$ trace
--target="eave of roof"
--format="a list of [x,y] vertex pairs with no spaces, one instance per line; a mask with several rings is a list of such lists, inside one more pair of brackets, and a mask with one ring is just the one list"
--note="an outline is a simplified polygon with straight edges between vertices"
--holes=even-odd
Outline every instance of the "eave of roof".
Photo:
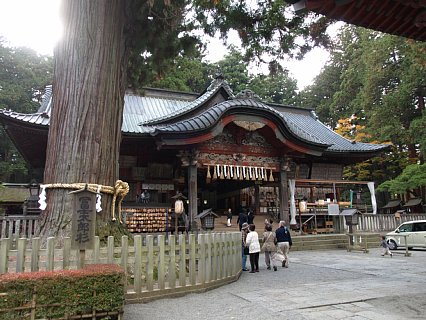
[[383,209],[390,208],[394,208],[400,206],[401,204],[401,200],[393,200],[389,201],[386,205],[381,208]]
[[286,1],[293,4],[296,12],[306,10],[312,11],[323,15],[329,18],[344,21],[348,23],[395,35],[422,41],[426,41],[426,3],[422,1],[398,0],[303,0],[299,1],[291,0]]
[[0,203],[22,203],[30,196],[28,188],[23,188],[5,187],[1,186],[3,187],[0,187]]
[[414,198],[416,199],[411,199],[404,204],[403,207],[408,207],[420,205],[422,203],[422,199],[418,198]]

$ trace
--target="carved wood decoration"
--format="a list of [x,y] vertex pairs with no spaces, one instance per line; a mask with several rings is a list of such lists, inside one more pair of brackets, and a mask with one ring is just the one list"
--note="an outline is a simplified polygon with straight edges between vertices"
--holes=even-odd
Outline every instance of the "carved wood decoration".
[[196,165],[198,164],[199,152],[198,150],[192,149],[190,150],[180,150],[178,154],[177,153],[177,157],[181,158],[182,166],[186,167],[184,166]]
[[[240,127],[225,128],[222,134],[199,146],[199,152],[197,156],[199,164],[206,166],[213,166],[221,165],[232,166],[232,172],[238,170],[233,167],[250,167],[269,168],[275,171],[279,171],[280,160],[279,153],[268,142],[262,135],[255,131],[244,130]],[[255,122],[243,122],[249,127]],[[215,173],[220,177],[220,172]]]
[[[198,146],[198,150],[202,153],[207,153],[232,156],[232,164],[236,161],[243,162],[254,161],[254,159],[259,157],[264,158],[268,161],[279,162],[277,160],[280,156],[280,151],[273,147],[259,132],[246,130],[240,127],[235,126],[231,128],[225,128],[222,133],[210,140]],[[247,126],[254,128],[253,126],[256,122],[246,122]]]
[[266,125],[264,123],[249,121],[240,121],[237,120],[233,121],[236,125],[241,127],[249,131],[254,131],[258,129],[262,128]]

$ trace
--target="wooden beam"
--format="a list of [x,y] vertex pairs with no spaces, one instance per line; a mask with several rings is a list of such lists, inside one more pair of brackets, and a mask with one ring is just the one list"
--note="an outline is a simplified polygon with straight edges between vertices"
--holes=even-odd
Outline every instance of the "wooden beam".
[[356,181],[336,180],[321,180],[301,179],[296,179],[296,185],[299,184],[331,184],[329,185],[338,184],[356,184],[358,185],[367,184],[371,181]]

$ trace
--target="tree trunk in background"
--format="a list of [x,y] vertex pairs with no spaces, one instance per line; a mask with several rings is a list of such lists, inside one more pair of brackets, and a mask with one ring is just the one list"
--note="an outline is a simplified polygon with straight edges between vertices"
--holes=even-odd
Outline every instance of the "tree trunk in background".
[[[125,75],[127,60],[123,33],[125,22],[125,1],[105,0],[63,0],[62,11],[64,22],[64,35],[55,52],[55,64],[53,90],[53,105],[50,123],[44,184],[61,183],[67,184],[78,183],[90,183],[113,186],[118,178],[118,164],[125,86]],[[72,196],[67,194],[72,190],[60,189],[47,189],[47,209],[43,212],[40,232],[42,237],[53,236],[69,236],[71,231],[71,209]],[[97,214],[97,223],[107,223],[111,218],[111,209],[112,195],[102,194],[102,211]]]

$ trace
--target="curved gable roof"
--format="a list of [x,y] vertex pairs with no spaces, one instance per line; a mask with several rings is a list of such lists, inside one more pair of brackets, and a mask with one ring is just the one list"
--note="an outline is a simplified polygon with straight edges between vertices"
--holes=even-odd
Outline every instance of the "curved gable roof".
[[323,141],[297,125],[289,119],[286,119],[285,114],[279,112],[275,109],[258,101],[249,99],[235,99],[222,102],[209,108],[207,111],[190,118],[178,122],[157,127],[153,133],[153,135],[163,132],[185,132],[185,133],[205,130],[212,127],[227,113],[234,112],[246,113],[252,111],[259,111],[274,116],[282,121],[282,122],[294,136],[306,141],[306,142],[324,146],[325,147],[330,145],[327,142]]
[[[252,98],[240,98],[236,99],[229,86],[223,78],[217,77],[202,95],[146,88],[143,97],[128,91],[124,98],[124,105],[122,131],[123,135],[159,136],[163,134],[169,135],[196,134],[203,131],[212,130],[222,117],[233,114],[246,115],[254,114],[258,117],[273,121],[283,134],[290,138],[320,149],[327,153],[340,154],[349,152],[358,153],[374,153],[385,149],[390,146],[364,143],[355,143],[339,135],[319,121],[315,114],[311,110],[281,105],[263,103]],[[50,121],[50,114],[52,106],[52,89],[48,87],[43,101],[37,113],[31,114],[22,114],[5,110],[0,110],[0,117],[5,121],[19,122],[23,125],[37,125],[47,129]],[[222,94],[221,99],[215,98]],[[222,100],[231,98],[231,100]]]

